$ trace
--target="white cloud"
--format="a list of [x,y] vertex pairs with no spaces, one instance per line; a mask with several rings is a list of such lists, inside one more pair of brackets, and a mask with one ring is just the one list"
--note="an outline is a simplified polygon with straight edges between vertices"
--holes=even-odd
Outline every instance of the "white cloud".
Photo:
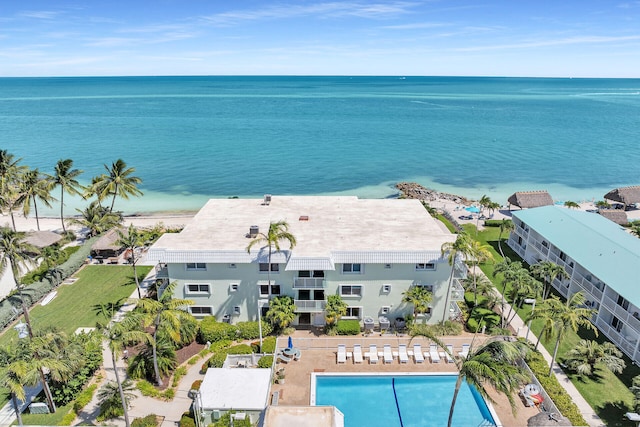
[[640,35],[634,36],[587,36],[573,37],[551,40],[529,41],[518,43],[495,45],[491,45],[468,47],[457,48],[456,51],[486,51],[493,50],[514,49],[531,48],[553,46],[585,44],[599,44],[612,43],[624,41],[629,41],[640,40]]
[[62,12],[54,11],[25,11],[20,13],[19,12],[19,16],[28,18],[32,18],[46,20],[50,20],[54,19],[59,16]]

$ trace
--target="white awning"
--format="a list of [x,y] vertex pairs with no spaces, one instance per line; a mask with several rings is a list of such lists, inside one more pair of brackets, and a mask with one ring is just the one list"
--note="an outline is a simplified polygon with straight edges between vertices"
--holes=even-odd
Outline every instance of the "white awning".
[[444,260],[440,251],[347,251],[336,251],[331,253],[333,262],[338,263],[361,263],[366,264],[385,263],[394,264],[435,263]]
[[286,266],[285,271],[316,270],[321,270],[325,271],[330,270],[336,270],[333,261],[329,258],[293,258],[292,256]]

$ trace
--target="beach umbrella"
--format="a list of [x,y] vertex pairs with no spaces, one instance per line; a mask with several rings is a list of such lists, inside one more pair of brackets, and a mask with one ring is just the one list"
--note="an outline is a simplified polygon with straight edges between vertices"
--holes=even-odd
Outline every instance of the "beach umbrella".
[[466,207],[465,210],[470,212],[473,213],[480,213],[480,209],[478,207],[474,206],[469,206],[471,207]]
[[292,338],[289,335],[288,340],[288,348],[293,348]]

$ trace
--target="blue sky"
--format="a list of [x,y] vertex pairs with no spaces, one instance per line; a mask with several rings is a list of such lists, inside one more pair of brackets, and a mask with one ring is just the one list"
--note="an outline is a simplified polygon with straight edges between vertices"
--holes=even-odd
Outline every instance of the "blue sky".
[[426,75],[640,77],[640,0],[511,0],[349,1],[145,0],[2,0],[0,4],[0,76],[155,75]]

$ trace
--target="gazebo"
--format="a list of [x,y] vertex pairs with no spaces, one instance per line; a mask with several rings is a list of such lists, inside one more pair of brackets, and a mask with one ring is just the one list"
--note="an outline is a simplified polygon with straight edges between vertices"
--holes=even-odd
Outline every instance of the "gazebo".
[[118,228],[113,228],[104,234],[92,245],[91,250],[92,256],[99,259],[118,258],[125,248],[117,243],[119,239]]
[[626,210],[627,206],[636,203],[640,203],[640,186],[630,186],[628,187],[623,187],[614,189],[605,194],[604,199],[616,202],[622,203]]
[[608,209],[601,209],[597,212],[604,217],[620,225],[624,226],[628,224],[628,219],[627,215],[624,210]]
[[53,245],[57,243],[62,239],[61,235],[51,231],[33,231],[28,233],[24,239],[25,242],[40,249]]
[[516,192],[508,198],[509,208],[513,205],[522,209],[553,205],[554,203],[550,194],[544,190],[539,191],[530,191]]

